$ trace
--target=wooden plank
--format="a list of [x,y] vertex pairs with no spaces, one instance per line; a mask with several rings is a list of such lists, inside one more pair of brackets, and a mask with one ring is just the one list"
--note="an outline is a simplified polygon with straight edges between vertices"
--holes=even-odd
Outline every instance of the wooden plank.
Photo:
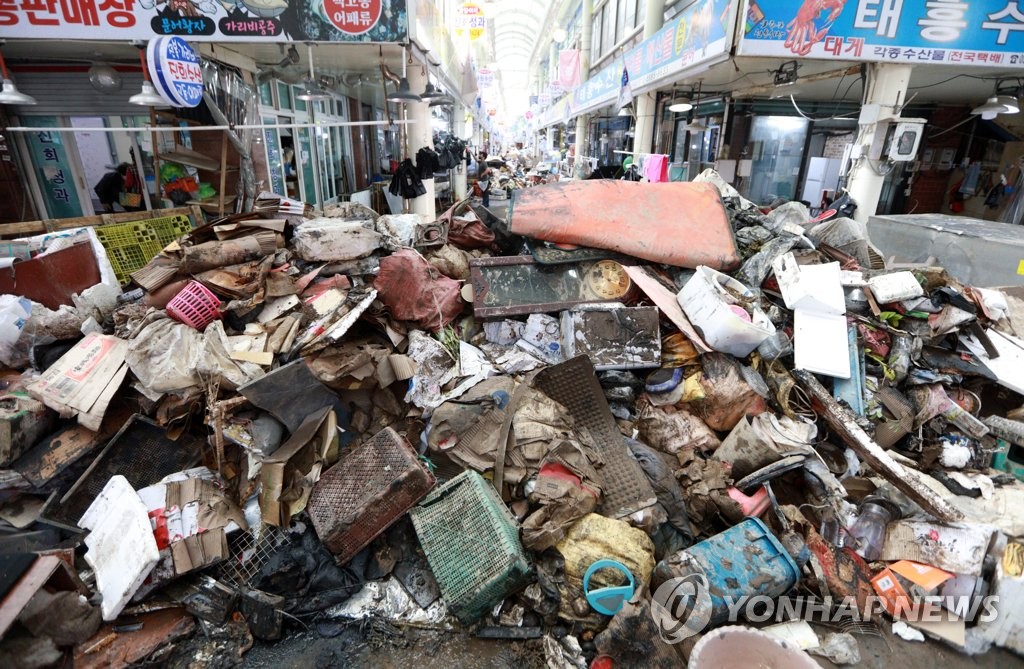
[[0,236],[4,237],[13,235],[20,236],[84,227],[95,227],[107,224],[112,224],[145,220],[161,217],[180,215],[187,215],[192,216],[194,224],[198,227],[204,224],[205,220],[200,209],[194,206],[180,207],[147,211],[127,212],[60,219],[51,219],[21,222],[17,223],[0,224]]
[[854,413],[838,403],[811,373],[804,370],[794,370],[793,375],[812,398],[812,404],[841,442],[852,450],[879,475],[915,502],[925,511],[941,521],[953,522],[963,519],[963,514],[921,481],[916,472],[900,464],[870,437],[857,423]]

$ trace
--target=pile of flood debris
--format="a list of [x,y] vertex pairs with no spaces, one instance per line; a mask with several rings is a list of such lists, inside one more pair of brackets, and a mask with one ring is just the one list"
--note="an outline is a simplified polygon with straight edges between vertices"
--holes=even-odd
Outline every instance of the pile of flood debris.
[[845,205],[814,218],[799,202],[760,210],[708,170],[693,183],[571,182],[517,191],[507,222],[464,201],[434,222],[412,215],[382,216],[358,204],[329,205],[323,213],[267,195],[250,214],[228,216],[188,232],[134,272],[122,287],[91,228],[8,243],[28,262],[84,245],[99,267],[88,288],[37,302],[28,290],[0,296],[0,359],[6,367],[0,401],[0,657],[4,666],[123,666],[188,660],[189,666],[231,666],[258,640],[271,642],[300,629],[330,635],[351,619],[467,632],[486,639],[535,640],[551,667],[738,665],[749,652],[777,666],[797,666],[810,652],[844,665],[859,662],[857,634],[878,634],[882,625],[907,639],[933,637],[965,653],[984,653],[993,643],[1024,653],[1024,626],[1012,600],[1024,586],[1024,487],[1024,305],[1013,291],[963,285],[937,265],[888,266]]

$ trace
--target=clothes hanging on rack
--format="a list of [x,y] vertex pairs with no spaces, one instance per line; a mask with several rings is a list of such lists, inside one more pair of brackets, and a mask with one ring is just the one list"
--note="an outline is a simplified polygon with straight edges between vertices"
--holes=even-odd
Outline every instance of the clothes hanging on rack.
[[643,171],[644,176],[652,183],[668,182],[668,160],[666,155],[660,154],[652,154],[644,156]]
[[435,173],[441,171],[441,164],[437,153],[430,146],[424,146],[416,153],[416,168],[421,179],[431,179]]
[[406,158],[400,165],[393,176],[389,190],[393,195],[400,196],[407,199],[413,199],[426,194],[426,189],[419,175],[417,168],[410,159]]

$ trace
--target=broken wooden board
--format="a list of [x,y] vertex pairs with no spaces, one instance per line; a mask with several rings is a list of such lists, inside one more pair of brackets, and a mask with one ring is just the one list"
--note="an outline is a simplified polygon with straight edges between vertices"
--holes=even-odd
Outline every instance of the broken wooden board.
[[794,370],[793,375],[809,394],[813,404],[835,435],[858,455],[876,472],[915,502],[925,511],[941,521],[953,522],[963,519],[963,514],[924,484],[915,472],[898,463],[857,424],[854,413],[838,403],[811,373],[803,370]]

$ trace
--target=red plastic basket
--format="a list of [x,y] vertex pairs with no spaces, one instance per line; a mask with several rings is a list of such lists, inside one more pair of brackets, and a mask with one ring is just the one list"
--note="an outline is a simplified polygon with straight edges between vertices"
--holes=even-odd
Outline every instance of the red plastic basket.
[[212,322],[220,317],[220,301],[218,297],[198,281],[190,281],[168,304],[166,308],[167,313],[173,318],[200,331]]

